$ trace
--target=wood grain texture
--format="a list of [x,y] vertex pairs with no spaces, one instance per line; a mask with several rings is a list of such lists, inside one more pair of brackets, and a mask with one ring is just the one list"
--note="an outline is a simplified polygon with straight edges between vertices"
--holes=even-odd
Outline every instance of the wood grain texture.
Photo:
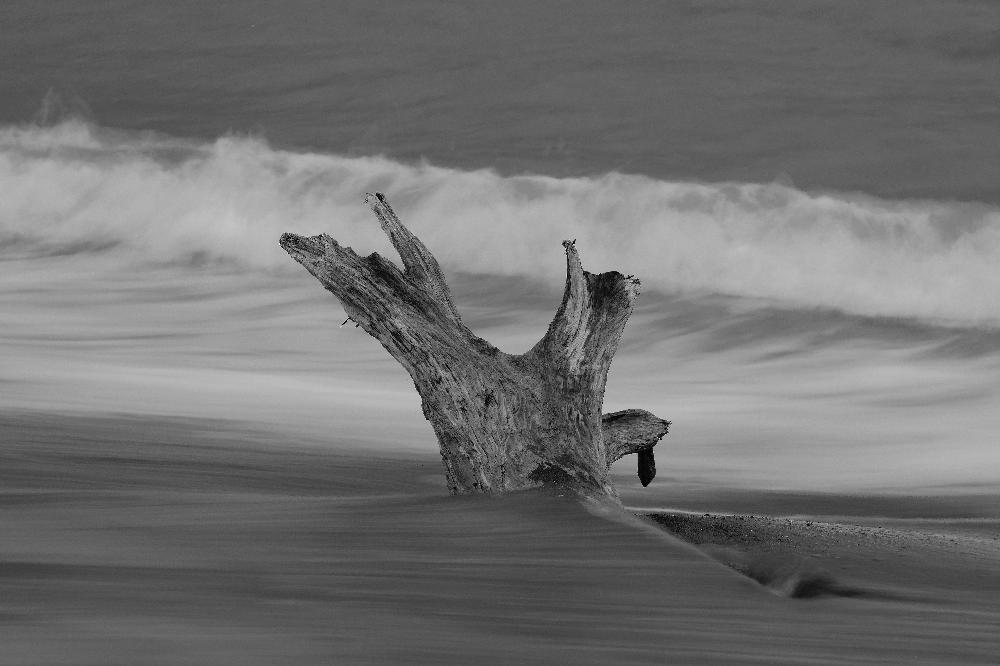
[[590,494],[617,496],[607,474],[611,463],[629,453],[639,453],[639,478],[646,486],[656,472],[651,452],[670,424],[641,409],[601,416],[607,373],[638,294],[639,281],[615,271],[595,275],[584,270],[574,241],[563,241],[568,265],[564,297],[544,337],[524,355],[508,355],[474,334],[462,321],[438,263],[423,243],[402,224],[382,194],[367,194],[366,200],[402,259],[403,270],[375,252],[364,258],[325,234],[307,238],[286,232],[280,239],[281,246],[341,301],[348,316],[379,342],[408,371],[422,400],[423,413],[437,434],[449,489],[453,493],[502,493],[544,485]]

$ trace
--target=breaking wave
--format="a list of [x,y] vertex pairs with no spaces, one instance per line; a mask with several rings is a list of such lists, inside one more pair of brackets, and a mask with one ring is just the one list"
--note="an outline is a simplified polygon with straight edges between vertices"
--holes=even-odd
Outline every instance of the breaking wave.
[[362,201],[365,191],[384,191],[405,222],[431,247],[447,270],[524,276],[562,283],[561,239],[576,238],[586,267],[593,271],[616,269],[642,277],[645,288],[682,293],[718,293],[769,300],[782,306],[833,309],[859,315],[913,318],[959,326],[1000,326],[1000,209],[983,204],[920,200],[892,201],[855,194],[804,192],[783,184],[671,182],[618,173],[582,178],[556,178],[539,175],[502,176],[491,170],[462,171],[425,164],[406,164],[379,157],[360,157],[279,150],[254,137],[228,136],[207,143],[149,133],[125,133],[71,121],[51,127],[0,126],[0,251],[6,258],[89,254],[96,267],[117,263],[227,261],[252,269],[296,270],[276,243],[281,232],[328,233],[360,252],[392,252]]

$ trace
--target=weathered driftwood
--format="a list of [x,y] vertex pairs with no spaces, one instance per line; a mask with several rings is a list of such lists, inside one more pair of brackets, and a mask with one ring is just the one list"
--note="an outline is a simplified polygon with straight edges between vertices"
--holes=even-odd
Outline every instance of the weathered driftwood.
[[653,447],[667,432],[670,423],[637,408],[601,416],[607,372],[638,293],[639,281],[614,271],[595,275],[583,270],[574,241],[563,241],[567,259],[567,279],[563,300],[543,339],[523,355],[506,354],[472,333],[462,322],[438,262],[418,238],[403,226],[381,193],[365,197],[402,260],[404,270],[375,252],[364,258],[327,235],[306,237],[285,233],[279,244],[339,299],[350,318],[381,343],[409,373],[422,400],[423,412],[438,437],[449,489],[454,493],[501,493],[543,485],[556,486],[588,493],[616,495],[607,472],[612,462],[636,452],[640,481],[647,486],[655,473]]

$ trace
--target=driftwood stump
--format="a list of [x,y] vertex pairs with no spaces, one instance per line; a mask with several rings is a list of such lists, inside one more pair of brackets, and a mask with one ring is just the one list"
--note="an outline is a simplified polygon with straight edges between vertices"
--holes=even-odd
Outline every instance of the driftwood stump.
[[451,493],[501,493],[539,486],[554,486],[589,494],[618,496],[609,480],[608,466],[625,455],[637,453],[639,478],[645,487],[655,475],[653,447],[668,431],[669,423],[643,410],[632,409],[601,416],[608,369],[638,294],[639,281],[614,271],[595,275],[583,270],[574,241],[563,241],[567,259],[567,278],[563,300],[543,339],[521,356],[504,353],[471,332],[462,322],[438,262],[419,239],[404,226],[380,193],[365,197],[400,256],[404,270],[375,252],[364,258],[327,235],[308,237],[285,233],[279,244],[339,299],[350,318],[381,343],[409,373],[422,400],[423,412],[437,435]]

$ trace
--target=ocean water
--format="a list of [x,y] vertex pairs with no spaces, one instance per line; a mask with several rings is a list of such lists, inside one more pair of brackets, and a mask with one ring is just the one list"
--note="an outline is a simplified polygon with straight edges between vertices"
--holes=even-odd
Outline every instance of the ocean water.
[[[1000,37],[1000,4],[984,0],[905,2],[429,2],[54,0],[4,0],[0,13],[0,663],[260,663],[993,663],[998,645],[1000,433]],[[628,458],[612,469],[623,503],[634,510],[680,510],[697,522],[708,512],[800,517],[798,541],[774,543],[752,530],[701,550],[621,511],[532,492],[505,497],[448,497],[434,439],[408,375],[277,244],[281,232],[328,233],[357,251],[395,255],[362,199],[379,190],[440,259],[466,324],[507,352],[526,351],[542,336],[560,301],[565,272],[562,239],[575,239],[586,269],[636,274],[644,289],[609,376],[604,410],[642,407],[674,422],[657,449],[657,479],[643,489]],[[789,598],[790,589],[820,582],[816,599]],[[749,562],[752,580],[724,563]]]
[[[441,260],[469,325],[508,352],[526,350],[541,336],[558,303],[564,273],[561,240],[575,237],[587,270],[635,273],[645,289],[609,378],[605,411],[641,406],[675,422],[658,455],[659,478],[768,489],[943,493],[995,488],[1000,479],[1000,188],[998,5],[987,2],[855,3],[492,3],[148,2],[13,2],[0,7],[0,379],[2,408],[80,414],[146,414],[230,419],[329,440],[330,447],[434,452],[436,445],[407,376],[378,345],[344,321],[341,307],[276,246],[281,232],[328,233],[359,252],[393,253],[362,203],[365,191],[380,191]],[[621,485],[637,484],[629,462],[615,468]]]

